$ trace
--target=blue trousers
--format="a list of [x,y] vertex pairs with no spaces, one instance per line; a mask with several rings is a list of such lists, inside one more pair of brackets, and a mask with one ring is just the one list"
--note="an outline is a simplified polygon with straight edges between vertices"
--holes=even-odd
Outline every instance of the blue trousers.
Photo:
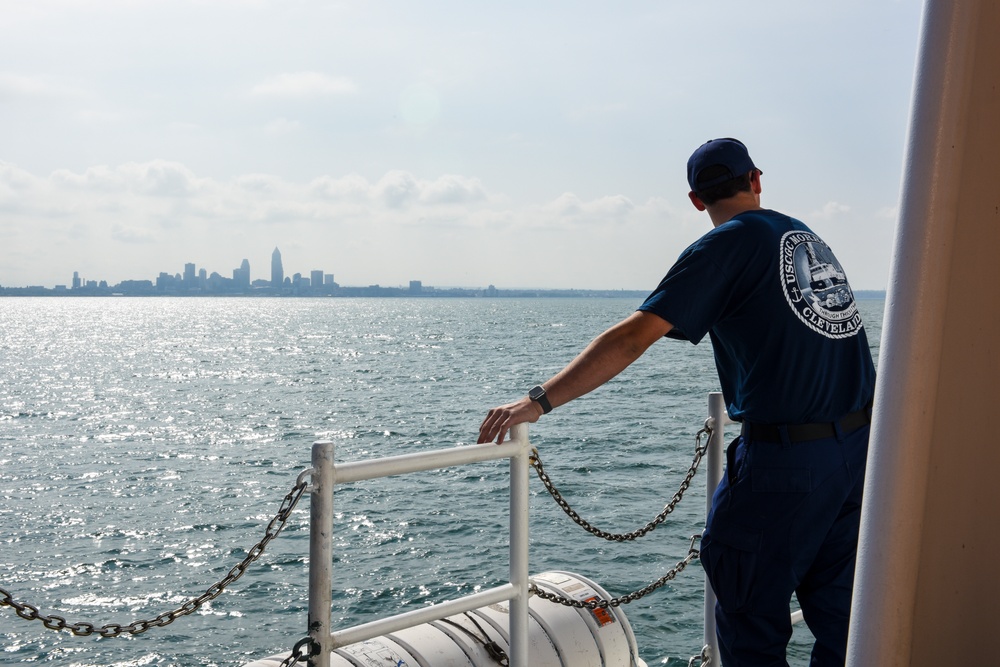
[[801,442],[766,442],[741,436],[729,447],[726,474],[716,491],[701,545],[701,561],[718,600],[716,607],[717,632],[723,667],[787,667],[785,651],[792,632],[789,605],[794,591],[806,622],[816,639],[810,663],[812,667],[843,666],[845,658],[869,431],[866,425],[856,431],[831,438]]

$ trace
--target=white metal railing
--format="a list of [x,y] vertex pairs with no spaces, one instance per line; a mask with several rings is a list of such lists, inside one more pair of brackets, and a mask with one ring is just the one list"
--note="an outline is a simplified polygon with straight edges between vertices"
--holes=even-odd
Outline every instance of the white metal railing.
[[[511,430],[509,441],[502,445],[489,444],[466,446],[339,464],[334,463],[334,442],[325,441],[313,443],[312,459],[309,594],[309,636],[320,648],[320,653],[311,660],[314,667],[331,667],[331,653],[334,649],[503,601],[510,601],[510,644],[508,655],[511,667],[528,667],[528,486],[530,446],[527,425],[522,423]],[[461,465],[510,458],[510,496],[509,583],[478,593],[336,631],[331,630],[333,557],[332,548],[334,488],[338,484]],[[714,491],[723,477],[725,426],[736,423],[729,419],[722,394],[714,391],[708,398],[709,417],[706,423],[711,429],[705,461],[707,495],[706,514],[710,510]],[[716,598],[706,578],[704,612],[704,641],[713,657],[718,656],[714,610]],[[801,618],[801,612],[795,612],[793,622]]]
[[[714,492],[722,479],[725,463],[725,426],[734,423],[728,416],[723,395],[719,392],[709,393],[708,405],[709,415],[706,425],[711,431],[704,463],[706,475],[706,518],[711,509]],[[709,647],[709,655],[717,665],[719,656],[715,614],[716,597],[706,576],[705,581],[704,610],[704,644]]]
[[[334,443],[327,441],[314,442],[312,453],[312,472],[309,588],[309,636],[321,649],[310,664],[316,667],[330,667],[332,651],[337,648],[503,601],[510,601],[510,630],[509,664],[513,667],[528,667],[528,482],[530,446],[527,435],[527,426],[523,424],[512,428],[509,442],[502,445],[489,444],[466,446],[342,464],[334,464]],[[467,464],[504,458],[510,458],[510,498],[509,583],[478,593],[338,631],[331,632],[332,596],[332,545],[334,488],[337,484]]]

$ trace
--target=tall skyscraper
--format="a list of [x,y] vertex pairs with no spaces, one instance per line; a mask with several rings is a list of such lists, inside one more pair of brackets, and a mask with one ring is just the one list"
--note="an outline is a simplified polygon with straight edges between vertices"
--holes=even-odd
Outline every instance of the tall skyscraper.
[[238,288],[245,290],[250,288],[250,267],[248,259],[243,259],[241,266],[233,271],[234,282]]
[[183,285],[185,289],[193,289],[197,286],[196,273],[196,265],[193,263],[185,263],[184,268]]
[[271,265],[271,285],[274,289],[283,287],[284,275],[280,251],[276,246],[272,254]]

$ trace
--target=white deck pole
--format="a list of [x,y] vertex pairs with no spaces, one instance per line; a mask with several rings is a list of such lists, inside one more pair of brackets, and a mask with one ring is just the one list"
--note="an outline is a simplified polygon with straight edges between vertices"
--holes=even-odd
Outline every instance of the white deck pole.
[[520,424],[511,429],[511,439],[520,444],[521,451],[510,459],[510,580],[518,594],[510,600],[509,615],[510,629],[510,666],[515,667],[528,667],[528,635],[529,603],[528,590],[529,568],[529,458],[530,449],[527,424]]
[[320,654],[309,659],[309,667],[331,667],[330,642],[332,603],[332,550],[334,471],[334,442],[320,441],[312,445],[312,490],[310,500],[310,549],[308,630],[310,638],[321,647]]
[[[724,428],[729,421],[723,396],[720,392],[709,393],[708,404],[710,424],[713,430],[709,440],[705,463],[706,481],[706,517],[711,509],[714,493],[722,479],[724,468],[724,449],[725,445]],[[704,642],[709,648],[712,664],[717,665],[721,664],[719,656],[715,614],[716,597],[706,575],[705,582],[704,628]]]

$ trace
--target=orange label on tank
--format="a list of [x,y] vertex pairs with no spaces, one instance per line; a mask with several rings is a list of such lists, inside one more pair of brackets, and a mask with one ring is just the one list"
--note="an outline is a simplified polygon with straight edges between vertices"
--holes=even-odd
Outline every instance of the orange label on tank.
[[[615,622],[615,618],[609,609],[599,607],[590,610],[593,617],[601,627]],[[593,596],[584,601],[587,602],[597,602],[601,600],[597,596]]]

